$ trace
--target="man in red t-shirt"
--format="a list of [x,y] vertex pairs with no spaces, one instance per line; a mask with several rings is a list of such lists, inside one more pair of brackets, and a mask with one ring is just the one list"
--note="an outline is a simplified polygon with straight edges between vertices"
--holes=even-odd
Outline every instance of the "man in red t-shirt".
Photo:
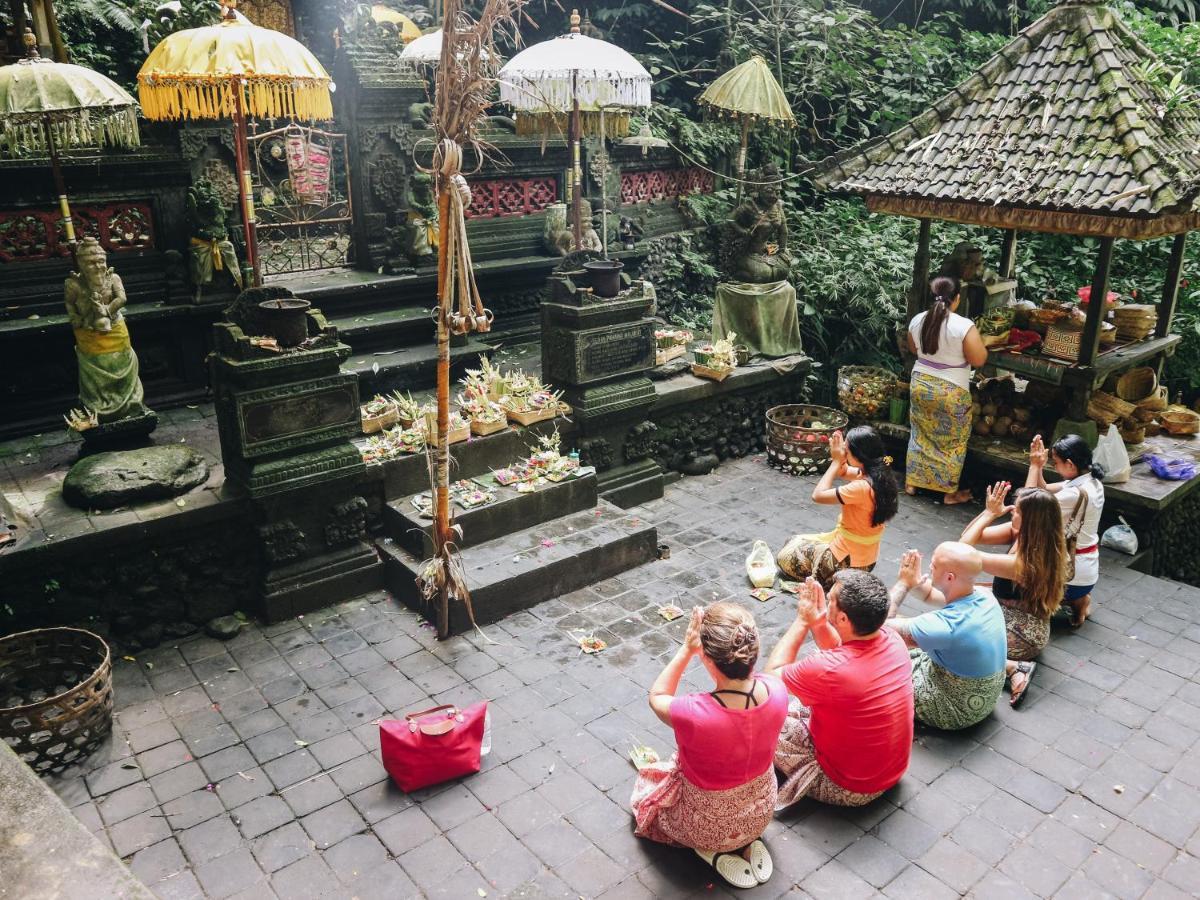
[[[839,571],[827,600],[822,587],[809,577],[799,592],[797,618],[767,660],[766,673],[780,675],[794,699],[775,756],[775,766],[784,776],[776,809],[785,808],[804,796],[835,805],[861,807],[898,783],[908,767],[913,737],[914,707],[910,656],[900,635],[884,626],[889,610],[888,591],[877,577],[863,571],[848,569]],[[797,663],[797,653],[810,631],[819,650]]]

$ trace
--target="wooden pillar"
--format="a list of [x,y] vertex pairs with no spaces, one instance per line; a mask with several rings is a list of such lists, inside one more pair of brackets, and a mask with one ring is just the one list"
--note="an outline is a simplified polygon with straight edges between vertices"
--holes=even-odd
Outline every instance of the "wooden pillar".
[[1084,330],[1082,335],[1078,365],[1089,366],[1093,363],[1098,352],[1101,325],[1104,315],[1106,297],[1108,292],[1110,271],[1114,239],[1110,237],[1100,238],[1100,244],[1095,273],[1093,279]]
[[914,263],[913,280],[907,299],[905,327],[913,317],[925,309],[930,291],[929,286],[931,219],[924,218],[919,220],[920,224],[916,257]]
[[1011,279],[1015,277],[1017,238],[1016,229],[1009,229],[1004,232],[1001,254],[999,272],[1002,279]]
[[1158,317],[1155,332],[1155,337],[1162,338],[1169,334],[1172,321],[1177,307],[1187,239],[1187,232],[1176,235],[1174,240],[1161,302],[1158,308]]

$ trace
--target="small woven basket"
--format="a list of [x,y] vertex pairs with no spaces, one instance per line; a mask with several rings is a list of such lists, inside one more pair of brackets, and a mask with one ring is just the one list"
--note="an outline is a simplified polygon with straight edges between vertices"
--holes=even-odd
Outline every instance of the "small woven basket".
[[1149,397],[1156,392],[1158,385],[1157,373],[1152,367],[1138,367],[1125,372],[1117,381],[1115,393],[1120,399],[1128,402],[1137,403]]
[[1071,361],[1077,361],[1080,353],[1082,330],[1074,327],[1069,327],[1056,323],[1048,326],[1046,335],[1043,345],[1043,353]]
[[1200,414],[1184,408],[1172,408],[1162,414],[1160,418],[1163,428],[1173,435],[1187,435],[1200,433]]
[[771,466],[792,475],[815,474],[830,461],[829,442],[832,433],[846,427],[849,421],[845,413],[826,407],[811,405],[782,405],[767,410],[767,462]]
[[1155,412],[1165,410],[1168,405],[1168,394],[1166,386],[1160,385],[1156,390],[1143,399],[1137,402],[1136,406]]
[[104,640],[89,631],[71,628],[50,628],[23,632],[0,638],[0,737],[39,775],[54,773],[80,761],[96,749],[111,730],[113,705],[110,650]]

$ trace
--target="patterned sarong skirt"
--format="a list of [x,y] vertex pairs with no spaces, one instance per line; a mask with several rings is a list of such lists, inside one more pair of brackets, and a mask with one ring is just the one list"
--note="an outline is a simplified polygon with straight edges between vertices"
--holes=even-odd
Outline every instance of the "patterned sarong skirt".
[[635,784],[631,802],[636,824],[635,835],[666,844],[715,852],[729,852],[741,849],[762,835],[772,818],[777,795],[776,777],[772,768],[748,783],[730,789],[715,791],[701,789],[688,782],[673,758],[642,769]]
[[924,651],[913,649],[911,654],[916,721],[943,730],[959,730],[975,725],[990,714],[1001,694],[1005,678],[1005,670],[980,678],[966,678],[955,675],[936,663]]

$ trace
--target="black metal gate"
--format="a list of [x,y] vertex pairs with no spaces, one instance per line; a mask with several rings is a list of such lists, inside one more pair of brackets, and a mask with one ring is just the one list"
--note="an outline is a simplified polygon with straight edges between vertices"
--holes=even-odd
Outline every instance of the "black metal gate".
[[256,211],[260,263],[263,277],[347,266],[353,262],[349,159],[345,135],[292,125],[249,137]]

